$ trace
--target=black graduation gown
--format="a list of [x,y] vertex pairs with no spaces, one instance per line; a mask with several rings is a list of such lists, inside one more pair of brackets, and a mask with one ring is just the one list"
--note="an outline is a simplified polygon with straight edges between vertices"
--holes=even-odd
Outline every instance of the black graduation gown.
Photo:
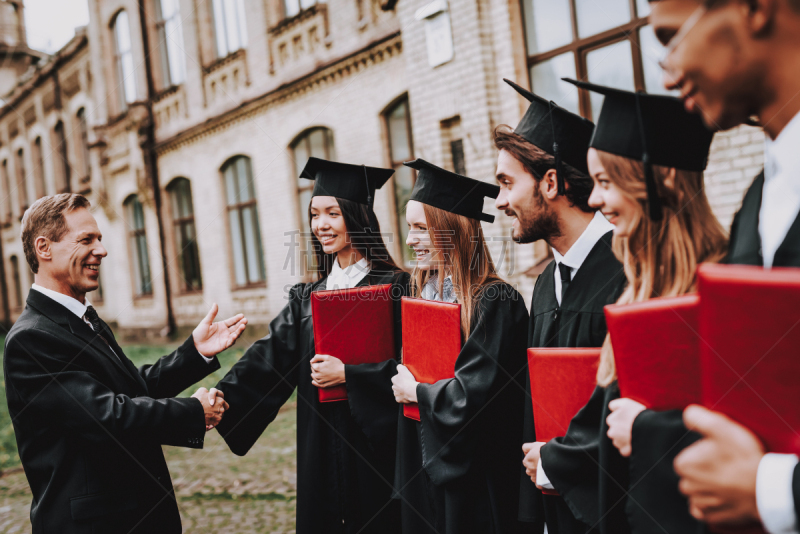
[[[217,429],[236,455],[246,454],[297,387],[297,534],[399,533],[399,506],[391,498],[395,456],[397,406],[391,388],[391,378],[396,372],[397,359],[377,364],[345,365],[348,401],[319,403],[317,387],[312,384],[310,361],[315,354],[310,299],[311,292],[326,288],[324,280],[313,283],[293,285],[288,296],[288,304],[270,324],[270,334],[252,345],[216,387],[222,391],[230,407]],[[379,272],[372,270],[357,286],[393,283],[393,295],[397,298],[395,332],[398,358],[400,345],[400,326],[399,297],[407,293],[409,275],[401,272]]]
[[[533,294],[528,347],[601,347],[607,332],[603,307],[617,301],[627,283],[622,266],[611,250],[612,232],[608,232],[596,244],[581,266],[568,288],[561,306],[556,301],[554,275],[557,263],[551,262],[537,279]],[[520,520],[534,523],[536,532],[541,532],[546,519],[550,534],[582,534],[589,531],[589,526],[576,519],[562,498],[558,496],[542,495],[522,467],[520,483]],[[535,436],[529,379],[526,375],[527,398],[525,408],[524,442],[535,442]]]
[[420,384],[417,388],[421,417],[420,423],[407,418],[400,413],[398,427],[398,446],[395,484],[397,498],[401,501],[403,534],[454,534],[458,533],[505,534],[521,532],[522,524],[517,521],[518,483],[518,467],[522,459],[521,447],[528,313],[522,296],[508,284],[502,283],[487,288],[477,307],[474,325],[457,359],[454,378],[430,384]]
[[[683,424],[681,411],[653,412],[645,410],[634,421],[632,436],[632,454],[630,460],[631,487],[628,513],[632,531],[636,534],[666,532],[670,534],[697,531],[700,524],[689,515],[687,501],[678,490],[678,478],[672,466],[675,458],[681,451],[699,438],[697,434],[689,431]],[[758,227],[764,181],[763,171],[756,178],[744,196],[743,202],[732,223],[727,263],[763,266],[760,237]],[[798,215],[776,253],[772,264],[776,267],[800,267],[800,214]]]

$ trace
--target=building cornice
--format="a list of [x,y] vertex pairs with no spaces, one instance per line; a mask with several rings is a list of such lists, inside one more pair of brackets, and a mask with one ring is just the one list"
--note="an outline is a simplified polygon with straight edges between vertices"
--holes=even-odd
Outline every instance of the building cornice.
[[231,127],[260,113],[267,107],[285,103],[321,86],[336,82],[355,74],[370,65],[380,63],[402,53],[402,42],[401,33],[397,31],[373,41],[357,51],[336,59],[318,68],[312,73],[297,78],[259,96],[244,102],[235,108],[210,118],[200,124],[191,127],[167,139],[157,143],[156,150],[159,156],[163,155],[213,134]]

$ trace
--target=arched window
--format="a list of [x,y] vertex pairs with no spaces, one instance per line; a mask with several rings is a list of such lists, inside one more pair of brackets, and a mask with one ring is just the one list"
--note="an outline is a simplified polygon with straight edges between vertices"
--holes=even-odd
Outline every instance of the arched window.
[[247,42],[246,17],[243,0],[212,0],[214,27],[217,57],[222,58],[246,46]]
[[12,216],[12,206],[10,180],[8,172],[8,160],[5,158],[0,166],[0,187],[2,187],[2,202],[0,206],[2,210],[0,214],[0,224],[3,224],[11,222]]
[[134,71],[134,64],[132,50],[130,25],[127,13],[123,10],[117,14],[112,23],[115,48],[114,47],[115,65],[117,72],[117,91],[119,95],[119,101],[120,109],[123,110],[127,108],[127,104],[136,101],[136,83]]
[[261,239],[258,213],[250,159],[243,156],[237,156],[228,161],[221,169],[224,181],[234,272],[234,281],[236,286],[243,287],[250,285],[261,284],[266,281],[264,257]]
[[20,211],[20,217],[23,215],[28,206],[28,200],[26,184],[26,173],[24,157],[24,151],[21,147],[16,154],[15,166],[17,181],[17,194]]
[[18,256],[11,256],[10,259],[13,291],[15,296],[15,307],[20,310],[23,306],[22,293],[22,287],[20,275]]
[[136,195],[132,195],[124,202],[125,214],[128,228],[129,248],[133,262],[134,272],[135,296],[152,295],[152,283],[147,242],[146,237],[143,207]]
[[79,164],[78,168],[81,174],[81,181],[90,175],[90,157],[88,145],[88,129],[85,110],[84,108],[80,108],[75,115],[78,122],[79,136],[79,145],[76,154],[79,160]]
[[156,0],[157,31],[158,35],[163,79],[165,87],[181,84],[185,77],[185,61],[183,49],[183,41],[181,20],[178,0]]
[[46,189],[44,171],[44,167],[42,149],[42,141],[41,137],[37,137],[34,141],[32,151],[33,173],[36,200],[46,195]]
[[385,111],[384,118],[388,135],[388,147],[392,166],[395,170],[394,179],[395,206],[398,219],[398,235],[399,245],[405,261],[410,262],[413,255],[412,251],[405,243],[408,233],[408,228],[405,218],[405,209],[414,184],[415,176],[413,169],[405,166],[402,162],[413,160],[414,154],[408,97],[404,97]]
[[328,160],[336,160],[333,133],[329,128],[317,127],[304,132],[294,140],[290,147],[294,165],[293,174],[296,178],[298,186],[298,204],[302,231],[307,235],[310,231],[307,215],[314,183],[312,180],[298,178],[310,156]]
[[175,178],[167,188],[170,198],[176,253],[181,272],[180,280],[181,290],[188,292],[202,289],[202,283],[199,257],[190,182],[185,178]]
[[56,154],[54,168],[55,166],[55,185],[57,193],[68,192],[71,190],[70,173],[66,140],[64,132],[64,126],[62,121],[58,121],[53,130],[53,149]]

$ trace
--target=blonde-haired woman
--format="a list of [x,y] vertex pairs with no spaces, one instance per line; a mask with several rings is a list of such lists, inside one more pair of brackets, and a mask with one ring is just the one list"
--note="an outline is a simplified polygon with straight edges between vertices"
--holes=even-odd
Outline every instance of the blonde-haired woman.
[[495,217],[482,213],[484,197],[496,198],[500,188],[446,171],[421,160],[406,164],[420,171],[405,212],[410,231],[407,242],[416,252],[416,264],[411,283],[413,295],[427,299],[461,303],[462,347],[455,366],[455,377],[430,384],[418,383],[405,366],[400,365],[392,384],[398,403],[419,403],[420,422],[400,416],[395,483],[397,497],[401,500],[403,533],[515,533],[521,530],[517,520],[519,447],[522,430],[528,313],[521,295],[498,277],[481,229],[480,220],[492,222]]
[[[697,117],[686,113],[679,100],[665,96],[639,94],[579,82],[575,84],[606,95],[588,155],[589,170],[595,184],[589,203],[603,213],[615,226],[612,247],[623,266],[628,284],[617,304],[640,302],[657,297],[682,295],[694,291],[696,267],[702,262],[720,261],[726,252],[726,234],[712,212],[703,188],[703,173],[712,136]],[[628,399],[619,399],[612,345],[608,336],[601,350],[596,389],[589,403],[574,417],[566,436],[540,447],[540,485],[545,478],[563,496],[576,516],[603,533],[685,532],[692,519],[677,489],[677,479],[668,460],[662,460],[668,449],[691,436],[675,431],[675,421],[680,422],[680,413],[643,412],[641,439],[637,420],[635,453],[631,458],[630,445],[631,424],[644,407]]]

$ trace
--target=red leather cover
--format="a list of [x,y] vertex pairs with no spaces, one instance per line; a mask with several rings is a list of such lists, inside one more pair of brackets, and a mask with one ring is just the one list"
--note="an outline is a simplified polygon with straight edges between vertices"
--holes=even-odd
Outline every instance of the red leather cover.
[[768,451],[782,453],[800,453],[800,411],[797,400],[800,388],[800,269],[792,268],[765,270],[759,267],[724,265],[702,265],[698,271],[699,288],[701,301],[699,323],[702,340],[701,351],[702,401],[705,406],[725,414],[752,430],[762,441]]
[[676,297],[655,298],[645,302],[623,305],[609,305],[604,308],[608,328],[613,348],[621,397],[633,399],[654,410],[682,409],[691,404],[700,402],[700,336],[698,331],[699,295],[693,294]]
[[[377,363],[394,358],[394,315],[390,284],[339,290],[316,291],[311,294],[311,303],[315,350],[317,354],[325,354],[337,357],[345,364]],[[320,402],[326,402],[347,400],[346,384],[327,388],[318,388]]]
[[596,376],[600,353],[600,348],[528,348],[528,360],[536,437],[536,441],[546,441],[566,434],[570,421],[589,400],[596,386]]
[[[431,384],[443,379],[453,378],[456,361],[461,349],[461,304],[415,298],[403,297],[401,302],[402,320],[403,362],[418,382]],[[403,412],[406,417],[420,421],[418,404],[403,404]]]

